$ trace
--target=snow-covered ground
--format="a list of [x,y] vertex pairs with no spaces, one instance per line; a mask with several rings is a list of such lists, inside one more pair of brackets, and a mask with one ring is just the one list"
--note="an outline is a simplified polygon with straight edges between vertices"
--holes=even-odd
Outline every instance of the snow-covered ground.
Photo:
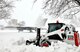
[[59,42],[52,42],[52,45],[48,47],[42,47],[36,46],[32,44],[30,45],[26,45],[25,41],[28,39],[35,38],[36,37],[36,33],[31,33],[21,32],[13,31],[15,32],[9,31],[11,32],[0,32],[0,52],[80,52],[80,46],[78,47],[74,46],[76,45],[66,44],[68,43],[57,41]]

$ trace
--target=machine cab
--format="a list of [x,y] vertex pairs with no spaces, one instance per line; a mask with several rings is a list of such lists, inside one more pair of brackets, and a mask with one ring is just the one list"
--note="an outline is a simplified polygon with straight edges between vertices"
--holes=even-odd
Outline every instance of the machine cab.
[[48,26],[48,32],[46,33],[49,33],[45,36],[48,36],[49,39],[60,40],[65,40],[63,39],[72,40],[74,39],[74,35],[75,27],[74,27],[71,25],[66,24],[62,23],[49,23]]
[[61,29],[63,26],[64,25],[66,24],[62,23],[49,23],[48,26],[48,33]]

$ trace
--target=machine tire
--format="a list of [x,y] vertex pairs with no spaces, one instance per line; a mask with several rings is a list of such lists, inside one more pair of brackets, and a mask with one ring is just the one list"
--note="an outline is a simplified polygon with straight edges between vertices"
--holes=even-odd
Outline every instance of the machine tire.
[[47,47],[52,44],[47,40],[43,40],[42,42],[41,40],[40,46],[42,46],[43,48],[43,46]]
[[64,33],[61,34],[63,38],[63,40],[66,39],[66,34]]

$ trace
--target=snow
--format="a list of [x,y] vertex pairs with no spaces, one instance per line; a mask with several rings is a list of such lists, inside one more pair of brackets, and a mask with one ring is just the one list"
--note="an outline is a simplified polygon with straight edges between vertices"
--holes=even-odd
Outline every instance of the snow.
[[64,42],[56,41],[58,42],[52,42],[51,46],[47,47],[40,47],[32,44],[30,45],[26,45],[26,40],[28,39],[35,38],[36,37],[36,33],[32,33],[20,32],[20,33],[16,31],[14,32],[0,32],[0,52],[80,52],[80,46],[78,47],[77,47],[74,45],[68,44]]

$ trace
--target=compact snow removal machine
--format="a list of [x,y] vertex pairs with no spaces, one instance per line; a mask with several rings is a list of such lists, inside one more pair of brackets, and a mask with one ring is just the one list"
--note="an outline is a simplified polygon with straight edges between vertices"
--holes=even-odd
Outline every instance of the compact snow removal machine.
[[[45,46],[47,47],[52,44],[51,43],[52,41],[58,40],[64,42],[65,38],[66,40],[71,40],[71,38],[74,40],[74,35],[76,31],[75,31],[75,27],[73,25],[68,25],[69,24],[59,23],[59,22],[58,23],[50,23],[48,24],[48,30],[47,30],[47,33],[45,35],[42,35],[42,36],[40,35],[40,28],[37,28],[37,36],[36,37],[35,40],[28,40],[26,41],[26,45],[31,44],[31,43],[34,43],[36,46]],[[77,39],[75,39],[75,42]],[[78,43],[78,40],[77,43]],[[77,32],[78,33],[78,32]],[[75,43],[76,43],[76,42]]]

